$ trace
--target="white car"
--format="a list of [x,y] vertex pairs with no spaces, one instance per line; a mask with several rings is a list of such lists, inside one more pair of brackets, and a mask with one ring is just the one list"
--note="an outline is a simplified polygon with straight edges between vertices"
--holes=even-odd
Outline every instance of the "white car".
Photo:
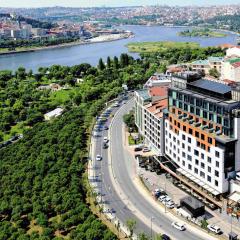
[[167,202],[166,205],[167,208],[172,209],[176,206],[175,205],[173,201],[169,201],[171,202]]
[[98,154],[97,156],[96,154],[96,161],[101,161],[102,160],[102,156]]
[[178,222],[174,222],[171,224],[172,226],[173,227],[181,231],[182,231],[186,230],[186,226],[185,228],[184,224]]
[[109,141],[107,137],[104,137],[103,141],[104,143],[108,143]]
[[220,227],[219,227],[216,225],[211,224],[210,226],[210,223],[207,227],[209,230],[217,234],[221,233],[221,231]]
[[145,152],[150,152],[150,149],[148,147],[144,147],[142,151]]
[[158,200],[162,202],[165,200],[167,196],[165,195],[163,195],[159,197]]

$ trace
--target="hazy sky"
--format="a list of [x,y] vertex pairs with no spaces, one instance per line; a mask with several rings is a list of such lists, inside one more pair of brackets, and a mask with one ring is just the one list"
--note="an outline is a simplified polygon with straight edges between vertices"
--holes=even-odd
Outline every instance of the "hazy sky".
[[158,4],[161,5],[165,4],[170,5],[203,5],[226,4],[240,4],[240,0],[0,0],[0,7],[33,7],[56,6],[61,6],[78,7],[101,6],[118,6],[141,5],[154,5]]

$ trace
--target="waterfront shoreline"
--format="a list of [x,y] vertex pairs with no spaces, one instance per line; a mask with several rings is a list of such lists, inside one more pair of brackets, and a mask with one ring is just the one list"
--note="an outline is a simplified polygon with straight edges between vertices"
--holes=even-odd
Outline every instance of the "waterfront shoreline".
[[116,41],[120,40],[134,37],[134,35],[132,32],[128,32],[130,33],[119,34],[119,37],[115,38],[116,34],[101,36],[102,38],[100,41],[98,37],[84,41],[76,41],[68,43],[65,43],[57,45],[42,47],[38,47],[21,50],[16,51],[0,52],[0,56],[16,54],[32,52],[39,51],[55,49],[67,47],[70,47],[80,45],[84,45],[100,43]]

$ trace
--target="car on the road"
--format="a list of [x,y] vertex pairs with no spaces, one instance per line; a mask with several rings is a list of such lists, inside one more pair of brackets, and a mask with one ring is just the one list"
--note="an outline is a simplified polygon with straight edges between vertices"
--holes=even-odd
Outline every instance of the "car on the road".
[[101,161],[102,160],[102,156],[98,154],[96,156],[96,161]]
[[170,240],[170,237],[168,235],[164,234],[162,234],[161,239],[164,240]]
[[109,130],[109,127],[105,125],[104,128],[104,130]]
[[104,137],[103,141],[104,143],[108,143],[109,141],[107,137]]
[[145,152],[150,152],[150,149],[148,147],[144,147],[142,151]]
[[107,143],[104,143],[103,145],[103,149],[107,149],[109,147]]
[[186,230],[186,226],[185,228],[184,224],[178,222],[174,222],[170,225],[173,227],[181,231],[182,231]]
[[216,234],[220,234],[221,232],[220,226],[219,228],[218,226],[213,224],[209,224],[207,227],[208,229]]

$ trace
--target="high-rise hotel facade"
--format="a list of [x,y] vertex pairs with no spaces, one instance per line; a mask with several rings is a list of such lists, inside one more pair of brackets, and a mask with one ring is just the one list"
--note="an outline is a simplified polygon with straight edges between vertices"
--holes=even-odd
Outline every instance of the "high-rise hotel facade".
[[169,89],[168,94],[168,115],[165,121],[165,154],[178,166],[177,172],[185,176],[213,195],[218,195],[229,191],[229,179],[234,177],[235,173],[240,170],[240,117],[238,111],[240,108],[240,101],[232,99],[232,88],[223,84],[202,79],[197,79],[193,76],[187,74],[172,78],[172,85]]

